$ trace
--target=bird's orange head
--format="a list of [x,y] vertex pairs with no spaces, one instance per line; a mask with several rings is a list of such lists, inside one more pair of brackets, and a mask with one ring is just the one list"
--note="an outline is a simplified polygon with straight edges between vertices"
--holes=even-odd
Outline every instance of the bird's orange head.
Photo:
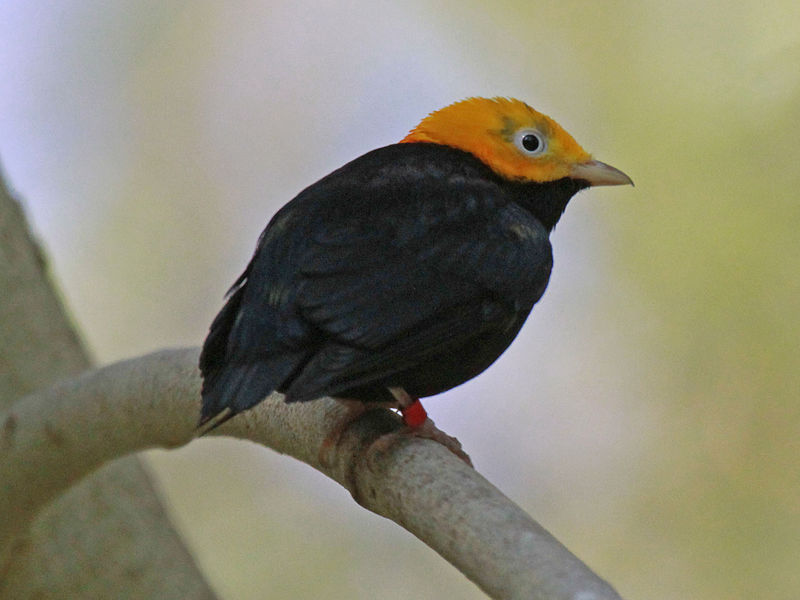
[[419,142],[437,143],[457,148],[473,154],[499,175],[511,180],[543,183],[567,177],[588,181],[592,185],[614,185],[632,183],[629,177],[617,169],[595,160],[558,123],[519,100],[499,97],[492,99],[476,97],[457,102],[430,114],[400,142]]

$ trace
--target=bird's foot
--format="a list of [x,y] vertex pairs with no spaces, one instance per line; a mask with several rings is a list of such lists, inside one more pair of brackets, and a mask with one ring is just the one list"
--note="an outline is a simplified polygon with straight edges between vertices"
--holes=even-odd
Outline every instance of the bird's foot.
[[386,451],[398,437],[418,437],[435,441],[443,445],[471,467],[474,467],[467,453],[463,451],[462,446],[458,440],[437,428],[434,423],[428,416],[418,397],[410,395],[402,387],[392,387],[388,389],[398,402],[398,408],[401,414],[405,428],[397,432],[386,434],[373,443],[372,448],[377,444],[378,451]]
[[427,417],[421,424],[413,426],[407,423],[402,429],[382,435],[371,444],[368,450],[369,454],[376,453],[381,454],[391,449],[394,444],[401,440],[415,437],[432,440],[439,443],[449,450],[468,465],[473,467],[470,457],[463,449],[461,443],[455,438],[438,429],[432,420]]
[[[432,440],[441,444],[471,467],[473,466],[470,458],[457,439],[440,430],[428,416],[418,399],[404,393],[396,393],[394,388],[392,391],[400,402],[395,406],[401,413],[404,426],[397,430],[381,434],[366,448],[366,455],[383,454],[391,449],[396,443],[408,438],[415,437]],[[366,403],[359,400],[337,399],[347,410],[337,425],[322,443],[318,456],[320,464],[324,467],[330,467],[334,461],[336,449],[346,431],[367,412],[381,408],[385,409],[391,405],[384,402]]]
[[341,441],[344,434],[352,425],[368,412],[380,409],[385,409],[391,407],[391,404],[384,402],[366,402],[359,400],[336,398],[340,405],[344,406],[346,410],[339,420],[339,422],[322,443],[318,455],[318,459],[321,465],[327,468],[331,467],[334,461],[336,449]]

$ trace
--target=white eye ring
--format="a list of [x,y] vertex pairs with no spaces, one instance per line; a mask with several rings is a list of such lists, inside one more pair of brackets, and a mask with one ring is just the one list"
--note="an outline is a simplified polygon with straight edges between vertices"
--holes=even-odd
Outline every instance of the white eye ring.
[[536,156],[545,152],[547,148],[546,138],[538,131],[533,129],[524,129],[517,132],[514,137],[515,144],[522,153],[529,156]]

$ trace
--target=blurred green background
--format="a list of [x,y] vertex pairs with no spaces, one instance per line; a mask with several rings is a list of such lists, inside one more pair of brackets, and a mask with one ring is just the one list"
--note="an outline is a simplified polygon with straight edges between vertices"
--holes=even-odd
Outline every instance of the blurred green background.
[[[512,348],[484,376],[425,404],[439,426],[460,438],[480,470],[630,599],[800,599],[800,11],[797,0],[724,2],[625,0],[607,3],[455,0],[218,2],[145,0],[36,2],[7,0],[0,7],[0,157],[10,182],[23,198],[72,311],[98,361],[106,362],[168,346],[200,344],[228,286],[245,266],[260,231],[272,214],[302,188],[366,150],[397,141],[429,111],[470,95],[517,96],[555,118],[598,158],[631,174],[637,187],[590,190],[574,199],[553,236],[556,265],[550,287]],[[400,527],[359,509],[346,492],[306,466],[252,444],[203,439],[180,451],[148,453],[148,460],[180,528],[217,589],[226,598],[482,598],[481,592]]]

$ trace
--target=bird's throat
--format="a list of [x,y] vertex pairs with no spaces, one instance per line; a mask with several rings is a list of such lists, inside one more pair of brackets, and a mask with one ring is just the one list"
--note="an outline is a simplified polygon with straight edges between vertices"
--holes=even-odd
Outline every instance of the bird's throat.
[[564,211],[569,201],[575,193],[590,186],[586,181],[569,178],[563,178],[558,180],[544,183],[526,182],[510,182],[506,184],[511,187],[513,196],[518,204],[530,212],[550,231],[554,228]]

